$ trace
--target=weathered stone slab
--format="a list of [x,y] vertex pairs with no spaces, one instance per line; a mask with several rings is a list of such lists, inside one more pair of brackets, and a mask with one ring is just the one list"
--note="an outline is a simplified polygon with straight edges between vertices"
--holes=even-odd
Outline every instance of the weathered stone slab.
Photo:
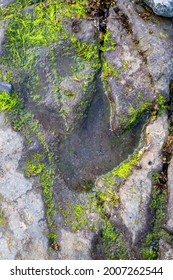
[[168,180],[167,184],[168,188],[168,197],[167,214],[167,226],[171,227],[173,231],[173,158],[172,158],[168,168]]
[[12,91],[12,85],[10,83],[4,82],[0,82],[0,91],[4,92],[2,91],[4,91],[10,94]]
[[104,61],[107,68],[102,74],[108,96],[110,100],[112,111],[111,125],[113,130],[117,133],[124,128],[131,124],[145,111],[151,107],[157,100],[161,94],[167,100],[169,99],[170,83],[173,76],[173,61],[172,48],[173,42],[172,35],[173,24],[172,20],[168,19],[159,18],[151,14],[149,18],[145,19],[145,12],[147,11],[133,1],[119,0],[114,7],[110,9],[110,13],[108,19],[107,28],[110,33],[116,49],[112,51],[106,51]]
[[44,208],[41,191],[34,188],[34,181],[26,178],[18,169],[18,165],[22,154],[23,146],[23,138],[17,133],[13,131],[9,124],[6,123],[4,114],[0,113],[0,156],[1,160],[0,169],[0,234],[0,259],[48,259],[48,238],[44,235],[44,231],[48,231],[45,217]]
[[168,17],[173,17],[173,1],[171,0],[144,0],[145,3],[152,8],[155,13],[161,16]]

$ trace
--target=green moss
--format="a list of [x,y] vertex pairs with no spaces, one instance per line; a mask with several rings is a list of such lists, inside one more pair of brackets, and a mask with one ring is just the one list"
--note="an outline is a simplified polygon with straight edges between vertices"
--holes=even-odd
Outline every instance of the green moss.
[[[100,191],[95,189],[95,193],[90,195],[89,203],[86,205],[90,204],[92,210],[93,208],[94,212],[99,214],[99,228],[101,227],[102,228],[101,235],[99,238],[100,239],[101,247],[101,251],[104,252],[106,259],[111,260],[124,259],[128,259],[127,249],[126,247],[126,243],[123,236],[118,228],[111,223],[109,219],[106,211],[104,207],[105,200],[105,196],[100,195]],[[116,198],[116,204],[117,202],[117,196]],[[97,228],[97,232],[98,232],[98,228],[96,227]],[[106,189],[105,194],[107,191]]]
[[131,157],[127,162],[121,164],[119,167],[112,171],[112,174],[114,177],[117,176],[123,179],[127,179],[127,177],[131,174],[133,169],[137,166],[142,156],[142,152],[140,151],[138,152],[132,156]]
[[148,234],[146,240],[145,247],[142,248],[142,253],[145,260],[153,260],[157,259],[158,253],[158,241],[156,241],[153,234]]
[[76,96],[78,93],[74,91],[69,91],[71,90],[67,91],[63,91],[62,94],[66,96],[69,100],[73,100]]
[[[6,47],[8,51],[5,56],[3,60],[5,62],[16,67],[23,67],[27,68],[26,65],[30,65],[31,61],[28,56],[28,51],[32,48],[38,46],[48,46],[55,42],[61,42],[62,40],[66,40],[69,36],[68,32],[64,26],[65,19],[78,17],[84,17],[86,13],[86,9],[85,8],[87,1],[84,0],[70,5],[65,1],[48,0],[44,2],[40,2],[38,5],[33,6],[33,11],[26,13],[21,13],[21,10],[25,7],[31,3],[27,2],[24,6],[20,1],[18,3],[11,6],[3,11],[4,19],[11,17],[9,28],[7,32],[8,44]],[[87,45],[83,44],[80,48],[79,52],[82,52],[87,59],[89,59],[92,51],[92,46],[86,52],[84,48],[89,48]],[[14,5],[14,9],[12,8]]]
[[9,111],[13,109],[17,106],[18,102],[18,96],[15,94],[8,94],[7,92],[3,91],[4,92],[0,92],[0,112],[5,111]]
[[116,230],[110,222],[111,221],[107,221],[107,223],[105,223],[102,233],[102,237],[103,245],[107,259],[113,260],[118,259],[124,259],[124,260],[128,259],[127,251],[125,242],[124,242],[122,237],[120,233]]
[[107,205],[111,205],[115,207],[118,207],[120,199],[119,196],[112,190],[108,189],[104,192],[102,192],[98,194],[98,197],[100,201],[107,204]]
[[[99,58],[98,47],[96,45],[92,44],[88,44],[85,42],[80,42],[74,35],[71,39],[71,41],[73,45],[77,50],[79,56],[84,58],[87,61],[91,61],[92,63],[92,67],[95,68],[99,68],[100,66],[100,64],[98,62]],[[95,62],[96,60],[97,62],[97,63]]]
[[[162,225],[165,224],[166,220],[166,210],[167,196],[167,192],[165,189],[164,191],[160,193],[160,191],[156,189],[153,190],[153,195],[152,202],[150,207],[152,208],[155,213],[154,219],[153,219],[152,223],[153,227],[152,232],[148,234],[144,243],[143,242],[142,250],[143,258],[146,259],[157,259],[158,255],[159,245],[159,240],[162,239],[171,244],[173,244],[173,237],[162,229]],[[156,182],[158,182],[159,175],[158,177],[158,175],[154,178],[156,178]]]
[[116,45],[114,41],[112,39],[111,33],[107,30],[105,34],[104,35],[103,43],[100,45],[100,50],[104,52],[115,51],[116,49]]
[[0,227],[4,226],[5,222],[5,220],[1,211],[0,212]]
[[139,108],[135,108],[131,107],[128,112],[129,114],[130,119],[129,126],[130,128],[134,123],[138,122],[137,121],[141,116],[144,112],[149,111],[150,111],[152,107],[152,103],[148,101],[147,101],[143,103],[142,103],[140,107]]
[[3,82],[7,82],[12,84],[13,82],[13,75],[11,71],[5,70],[0,68],[0,78]]
[[112,64],[106,60],[105,60],[103,64],[103,66],[102,71],[103,69],[102,76],[103,80],[106,81],[108,77],[114,77],[118,80],[119,79],[120,71],[121,70],[116,69],[113,64]]
[[80,204],[77,204],[72,207],[74,212],[73,213],[74,217],[72,223],[72,228],[75,232],[76,231],[89,228],[90,223],[89,222],[86,212],[87,210],[86,206],[84,206]]
[[167,111],[168,107],[166,104],[166,99],[162,96],[160,95],[158,98],[157,102],[159,107],[159,114],[163,114],[161,113],[165,112],[166,109]]
[[129,65],[127,61],[125,63],[124,61],[123,68],[125,71],[129,68]]
[[25,170],[25,174],[27,177],[36,176],[41,174],[45,168],[45,164],[40,162],[42,157],[42,155],[41,154],[38,154],[34,155],[32,162],[30,159],[27,163],[26,169]]
[[110,222],[108,222],[103,229],[102,235],[103,237],[103,242],[106,247],[109,246],[113,246],[118,237],[118,235],[115,231],[115,230]]
[[53,232],[49,234],[49,239],[51,244],[58,240],[59,236],[55,233],[54,234]]

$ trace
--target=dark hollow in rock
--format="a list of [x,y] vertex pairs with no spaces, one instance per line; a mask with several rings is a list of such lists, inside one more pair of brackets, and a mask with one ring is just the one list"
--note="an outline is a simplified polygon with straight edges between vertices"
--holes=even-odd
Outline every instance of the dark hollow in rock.
[[139,143],[141,132],[144,122],[142,119],[130,130],[128,130],[118,137],[110,130],[110,107],[108,99],[104,92],[103,86],[100,77],[97,77],[96,84],[96,91],[87,114],[86,118],[82,124],[78,129],[74,130],[72,134],[66,135],[62,140],[59,149],[59,161],[57,164],[64,180],[69,187],[79,191],[91,189],[96,178],[100,175],[108,172],[127,158],[130,153],[132,153]]

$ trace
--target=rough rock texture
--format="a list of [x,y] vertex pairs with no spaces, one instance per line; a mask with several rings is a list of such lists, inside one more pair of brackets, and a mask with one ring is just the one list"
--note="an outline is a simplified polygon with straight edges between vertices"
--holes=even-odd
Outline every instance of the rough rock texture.
[[[106,52],[105,55],[105,62],[111,65],[115,68],[118,73],[116,77],[109,77],[104,81],[108,96],[109,97],[112,109],[112,128],[115,132],[132,123],[136,118],[138,116],[150,106],[153,101],[156,101],[159,95],[163,95],[167,99],[169,99],[169,87],[171,80],[173,77],[173,53],[172,46],[173,42],[171,32],[172,34],[173,23],[172,21],[159,18],[151,14],[148,21],[145,15],[145,10],[140,6],[131,1],[118,0],[115,7],[110,9],[110,13],[108,19],[107,27],[111,35],[116,47],[116,51]],[[155,64],[157,60],[157,68]]]
[[4,29],[0,29],[0,55],[1,57],[2,48],[3,47],[1,47],[4,41]]
[[12,87],[10,83],[4,82],[0,82],[0,91],[4,91],[9,93],[9,95],[12,91]]
[[155,13],[161,16],[168,17],[173,17],[173,1],[171,0],[144,0],[144,2],[152,8]]
[[173,231],[173,158],[172,158],[168,168],[168,184],[167,182],[168,188],[168,198],[167,215],[167,225],[172,228]]
[[125,225],[130,232],[132,239],[132,244],[136,243],[140,238],[141,240],[142,235],[147,229],[148,223],[150,226],[150,221],[148,220],[149,204],[151,201],[152,185],[152,181],[149,175],[155,172],[160,172],[162,168],[162,149],[164,144],[167,139],[168,133],[168,124],[167,117],[168,116],[164,115],[158,118],[154,123],[147,126],[146,131],[146,145],[144,149],[145,151],[139,163],[141,170],[134,170],[133,174],[127,179],[125,183],[120,189],[120,198],[121,202],[120,211],[120,215]]
[[87,260],[91,259],[91,255],[90,253],[92,240],[93,238],[93,233],[89,231],[85,231],[83,230],[76,233],[75,233],[62,229],[61,232],[61,236],[62,236],[60,244],[62,249],[59,254],[59,258],[61,259],[68,260],[66,259],[73,260]]
[[18,169],[18,164],[22,154],[23,144],[23,139],[19,134],[13,131],[9,124],[6,123],[5,116],[1,112],[0,117],[0,155],[1,159],[0,170],[0,259],[48,259],[48,240],[44,233],[47,229],[41,192],[35,185],[33,180],[26,179],[22,173]]
[[[153,214],[149,206],[152,199],[152,173],[162,171],[162,149],[168,134],[168,120],[166,114],[159,114],[165,110],[170,93],[170,84],[173,78],[172,20],[156,16],[139,1],[118,0],[110,10],[106,7],[100,18],[94,6],[85,15],[83,1],[79,5],[78,1],[54,1],[50,4],[45,1],[32,1],[32,7],[28,7],[26,3],[18,2],[19,13],[7,10],[1,15],[1,25],[0,38],[0,80],[1,88],[5,81],[11,85],[24,103],[10,112],[10,118],[14,129],[19,130],[20,134],[13,131],[10,125],[5,123],[3,114],[1,115],[0,148],[1,155],[0,178],[0,258],[13,259],[121,259],[141,257],[141,245],[151,228],[151,220]],[[118,176],[116,172],[125,162],[129,163],[138,146],[140,157],[135,165],[127,166]],[[172,225],[172,198],[169,194],[168,222]],[[29,178],[23,176],[29,164],[31,168]],[[51,257],[46,253],[50,244]],[[6,4],[10,1],[1,1],[1,6]],[[162,249],[161,257],[167,258]],[[95,6],[97,1],[88,1]],[[142,130],[145,124],[144,141]],[[49,242],[44,233],[49,234]],[[103,27],[107,23],[107,32]],[[170,175],[170,185],[172,180]]]
[[173,247],[169,244],[163,240],[161,239],[159,243],[159,259],[162,260],[173,260]]
[[[59,123],[61,131],[63,129],[70,131],[79,126],[85,117],[85,112],[89,106],[93,98],[95,90],[95,78],[99,68],[98,50],[96,34],[98,29],[88,20],[84,20],[80,25],[80,29],[76,36],[81,43],[90,44],[92,43],[96,57],[89,61],[83,57],[78,55],[78,50],[71,42],[70,34],[68,40],[64,40],[54,44],[49,47],[40,47],[36,50],[32,50],[35,52],[34,70],[29,75],[28,86],[28,90],[30,93],[27,97],[27,105],[34,113],[43,125],[45,125],[45,117],[50,118],[49,125],[52,123],[52,129],[57,134],[56,124]],[[73,35],[70,23],[66,25],[66,31]],[[91,65],[95,63],[96,67],[94,69]]]
[[10,4],[15,2],[17,0],[0,0],[0,8],[5,8],[9,6]]
[[[152,194],[152,186],[153,184],[151,175],[155,172],[160,172],[162,169],[162,149],[164,144],[167,139],[168,133],[168,121],[167,116],[168,115],[164,114],[155,121],[146,126],[144,134],[145,143],[139,153],[143,154],[141,159],[138,164],[138,168],[134,169],[131,175],[125,180],[118,182],[119,186],[117,191],[116,182],[116,177],[115,180],[112,177],[112,187],[115,192],[120,198],[120,204],[117,209],[117,207],[107,207],[107,212],[111,217],[111,221],[116,225],[122,229],[124,228],[127,238],[131,247],[131,251],[136,250],[138,241],[140,243],[145,236],[145,233],[150,229],[151,223],[151,212],[150,206]],[[97,180],[97,188],[104,190],[106,186],[106,182],[109,175],[109,173]],[[111,189],[111,184],[109,182],[108,191]]]

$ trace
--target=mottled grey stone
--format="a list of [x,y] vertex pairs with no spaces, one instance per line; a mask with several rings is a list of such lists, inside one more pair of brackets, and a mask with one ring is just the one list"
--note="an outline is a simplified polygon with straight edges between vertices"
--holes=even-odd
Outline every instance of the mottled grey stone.
[[4,82],[0,82],[0,91],[4,91],[10,94],[12,91],[12,85],[10,83]]
[[11,4],[15,2],[17,0],[0,0],[0,7],[2,8],[6,8]]
[[167,226],[171,227],[173,231],[173,158],[172,158],[168,168],[168,180],[167,184],[168,188],[168,197],[167,214]]
[[147,5],[151,7],[156,14],[161,16],[168,17],[173,17],[173,0],[143,0]]
[[0,148],[1,168],[2,170],[0,178],[0,212],[2,215],[3,219],[1,223],[0,254],[0,259],[48,259],[48,238],[44,235],[44,231],[48,231],[45,217],[44,208],[41,191],[38,189],[34,189],[34,180],[25,178],[24,174],[18,170],[18,166],[23,150],[23,138],[17,133],[13,131],[10,125],[6,123],[5,116],[1,112],[0,117]]
[[2,49],[2,45],[4,41],[4,32],[5,30],[4,29],[0,29],[0,55],[1,57]]
[[[150,175],[155,172],[161,172],[163,163],[162,160],[162,149],[168,135],[168,121],[167,116],[165,113],[156,120],[148,125],[145,130],[144,135],[145,142],[143,147],[138,151],[141,153],[142,157],[138,164],[140,168],[133,169],[132,173],[125,181],[119,182],[119,190],[115,190],[115,195],[120,197],[120,204],[117,209],[110,207],[106,209],[108,213],[111,217],[112,221],[121,228],[125,227],[127,232],[129,232],[128,237],[130,240],[130,245],[134,248],[148,229],[150,211],[150,204],[152,192],[152,179]],[[97,180],[97,187],[104,190],[105,184],[104,175]],[[114,189],[113,184],[113,176],[112,178],[112,185],[110,184],[108,188],[110,189]]]
[[145,132],[146,142],[145,151],[139,163],[141,169],[133,171],[132,175],[127,179],[125,183],[120,189],[120,196],[121,204],[120,215],[124,223],[128,229],[131,234],[132,238],[132,242],[134,243],[141,238],[141,234],[147,230],[148,217],[149,207],[149,202],[151,201],[152,185],[152,180],[149,175],[155,172],[161,171],[163,162],[162,161],[162,149],[168,135],[168,123],[167,116],[163,115],[154,122],[148,125]]
[[126,127],[134,121],[137,113],[138,117],[142,111],[147,107],[147,102],[150,104],[156,102],[160,95],[164,96],[165,99],[169,99],[170,84],[173,77],[173,57],[172,53],[173,37],[172,38],[173,23],[171,19],[159,18],[153,15],[147,20],[144,20],[143,15],[146,11],[146,10],[133,1],[125,0],[117,0],[115,7],[111,8],[108,19],[107,28],[111,35],[116,47],[115,51],[107,51],[104,58],[105,62],[111,64],[118,74],[116,77],[110,75],[104,82],[107,93],[110,100],[110,104],[112,109],[111,124],[112,129],[118,134],[119,131]]
[[159,242],[159,255],[158,259],[163,260],[173,260],[173,247],[164,240],[162,238]]

